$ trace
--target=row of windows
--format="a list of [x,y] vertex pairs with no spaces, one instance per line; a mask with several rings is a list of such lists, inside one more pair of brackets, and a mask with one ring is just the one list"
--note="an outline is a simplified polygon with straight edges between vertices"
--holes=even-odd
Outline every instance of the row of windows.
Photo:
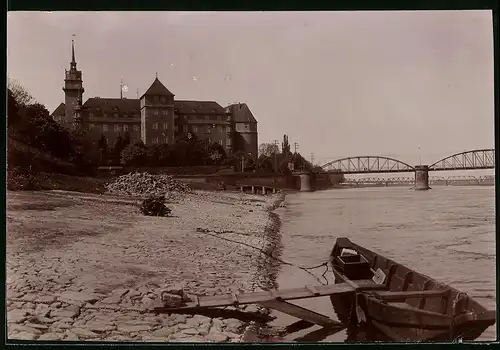
[[[200,120],[221,121],[225,121],[225,117],[224,116],[216,115],[194,116],[196,115],[187,115],[185,116],[186,120]],[[140,118],[140,114],[121,114],[116,112],[111,114],[112,117],[117,118],[122,118],[120,117],[127,118]],[[168,115],[168,110],[162,110],[161,114],[160,112],[159,110],[152,111],[152,115],[158,116],[158,115],[162,114],[163,115]],[[90,118],[94,118],[96,116],[93,112],[89,112],[88,115]],[[106,118],[108,117],[108,113],[103,111],[102,116],[102,117]]]
[[[97,124],[89,123],[89,130],[92,130],[102,125],[102,131],[105,132],[113,130],[115,132],[127,131],[131,130],[134,132],[140,132],[140,126],[136,124],[132,126],[132,130],[128,124]],[[191,130],[195,133],[201,132],[210,133],[218,131],[222,134],[225,130],[225,127],[221,125],[217,127],[210,127],[206,128],[193,125]],[[152,130],[168,130],[168,122],[159,123],[157,122],[152,124]],[[182,131],[187,132],[188,130],[188,125],[182,125]],[[175,126],[175,131],[178,132],[178,126]]]
[[161,124],[157,122],[153,123],[152,126],[153,130],[159,130],[162,126],[163,128],[163,130],[168,130],[168,123],[166,122],[161,123]]
[[[162,137],[156,136],[152,138],[152,142],[153,144],[168,143],[168,136]],[[223,145],[223,140],[220,139],[215,142],[219,143],[221,145]],[[210,143],[212,143],[212,138],[208,138],[207,141]]]
[[[111,130],[111,126],[113,126],[113,131],[115,132],[119,132],[123,131],[126,132],[130,130],[130,126],[126,124],[112,124],[114,125],[108,124],[91,124],[93,123],[89,124],[89,130],[93,130],[95,128],[99,128],[100,125],[102,125],[102,132],[106,132]],[[133,132],[138,132],[141,130],[140,129],[139,125],[133,125],[132,128]]]
[[[127,118],[140,118],[140,115],[138,114],[122,114],[122,117]],[[111,115],[115,118],[119,118],[120,116],[120,114],[118,113],[114,113]],[[95,117],[94,113],[90,112],[89,111],[88,116],[91,118]],[[101,115],[105,118],[108,117],[108,113],[105,112]]]
[[[207,127],[205,132],[207,133],[211,133],[213,131],[218,131],[222,133],[225,131],[226,127],[222,125],[221,125],[217,127],[212,126],[212,127],[209,126]],[[192,125],[192,131],[196,133],[200,130],[201,131],[206,128],[203,126]]]

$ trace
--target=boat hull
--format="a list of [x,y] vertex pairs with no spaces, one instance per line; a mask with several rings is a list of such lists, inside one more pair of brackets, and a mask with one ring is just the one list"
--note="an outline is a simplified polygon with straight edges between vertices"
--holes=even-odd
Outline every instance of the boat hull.
[[[353,243],[345,238],[339,238],[332,252],[330,260],[336,283],[346,282],[367,279],[367,270],[373,276],[375,271],[381,269],[387,276],[381,287],[386,291],[385,298],[382,292],[378,293],[374,290],[358,290],[354,292],[330,296],[331,303],[339,319],[347,324],[361,325],[366,329],[374,329],[384,335],[381,337],[394,341],[452,341],[458,339],[473,340],[480,336],[487,328],[495,324],[497,312],[487,310],[466,294],[407,268]],[[344,248],[358,252],[364,258],[356,262],[354,258],[340,255]],[[412,293],[417,293],[418,297],[407,297]]]

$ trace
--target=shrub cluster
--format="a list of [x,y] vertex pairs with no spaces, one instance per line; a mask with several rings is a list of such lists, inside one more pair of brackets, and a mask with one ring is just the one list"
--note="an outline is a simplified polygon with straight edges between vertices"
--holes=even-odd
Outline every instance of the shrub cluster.
[[165,204],[165,196],[159,195],[152,195],[143,201],[140,209],[143,215],[150,216],[167,216],[171,213],[171,209],[167,208]]
[[34,174],[28,169],[17,167],[8,170],[7,179],[7,189],[12,191],[25,190],[25,191],[36,190],[40,188],[40,185],[37,180]]

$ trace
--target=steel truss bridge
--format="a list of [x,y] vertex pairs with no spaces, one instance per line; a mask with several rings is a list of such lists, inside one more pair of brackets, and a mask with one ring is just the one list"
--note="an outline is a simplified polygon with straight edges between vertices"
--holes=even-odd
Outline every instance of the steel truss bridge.
[[[468,184],[470,185],[495,184],[495,176],[452,176],[448,177],[429,177],[429,184],[434,185],[461,185]],[[394,177],[390,178],[361,178],[357,179],[353,178],[348,178],[344,180],[343,184],[362,185],[382,185],[386,186],[407,185],[413,185],[415,181],[414,177]]]
[[[415,167],[405,162],[393,158],[381,156],[359,156],[355,157],[348,157],[335,160],[327,163],[322,166],[323,170],[327,172],[340,172],[344,174],[392,173],[411,172],[415,172]],[[495,169],[495,149],[478,149],[455,154],[439,160],[428,167],[428,171],[472,170],[477,169]]]

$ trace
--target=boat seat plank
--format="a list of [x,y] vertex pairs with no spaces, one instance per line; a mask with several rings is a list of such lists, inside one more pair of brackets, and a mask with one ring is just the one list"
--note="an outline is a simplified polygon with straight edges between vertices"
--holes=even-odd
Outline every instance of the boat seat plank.
[[312,323],[325,327],[335,325],[339,326],[342,324],[326,316],[290,303],[283,301],[277,300],[273,300],[259,303],[262,306],[276,310]]
[[[290,289],[238,294],[237,295],[229,294],[213,296],[198,296],[194,302],[189,302],[180,307],[160,307],[155,309],[164,312],[197,308],[202,308],[219,307],[236,305],[253,304],[276,300],[276,299],[285,300],[291,300],[302,299],[346,293],[356,291],[353,287],[346,283],[340,283],[338,284],[314,286],[312,291],[310,286],[306,287]],[[376,286],[371,280],[356,280],[356,287],[360,288]]]
[[374,294],[381,299],[388,302],[393,301],[398,301],[413,298],[423,298],[438,297],[442,297],[446,295],[449,291],[449,289],[440,289],[438,290],[414,291],[373,291],[373,295]]

